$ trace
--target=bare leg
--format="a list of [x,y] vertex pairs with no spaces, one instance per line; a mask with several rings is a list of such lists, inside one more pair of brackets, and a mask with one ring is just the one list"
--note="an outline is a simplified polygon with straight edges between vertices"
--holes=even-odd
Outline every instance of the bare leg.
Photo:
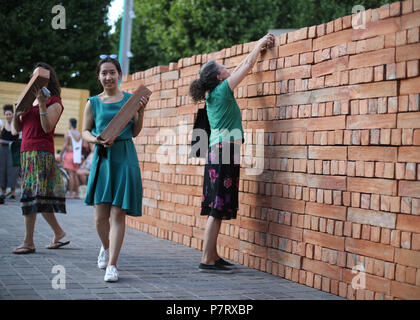
[[59,224],[54,213],[42,213],[43,216],[52,229],[54,233],[53,243],[55,243],[57,242],[65,236],[66,234]]
[[25,231],[25,235],[23,243],[18,247],[24,247],[35,248],[34,244],[34,240],[33,238],[35,225],[37,213],[31,213],[33,214],[28,214],[24,215]]
[[73,194],[74,186],[74,180],[72,175],[72,171],[68,169],[65,170],[67,171],[69,178],[69,198],[74,198],[74,192]]
[[74,197],[78,198],[78,191],[79,183],[78,178],[76,172],[77,171],[71,171],[72,178],[73,182]]
[[110,223],[110,213],[111,205],[109,204],[98,204],[94,206],[95,224],[97,232],[101,241],[103,247],[106,251],[109,247],[109,243]]
[[125,219],[126,213],[120,208],[112,205],[111,210],[111,219],[110,238],[110,242],[109,259],[108,266],[112,265],[116,266],[118,258],[122,245],[125,233]]
[[216,219],[209,215],[207,222],[204,236],[203,253],[201,262],[204,264],[214,264],[219,257],[217,253],[217,240],[222,220],[220,219]]

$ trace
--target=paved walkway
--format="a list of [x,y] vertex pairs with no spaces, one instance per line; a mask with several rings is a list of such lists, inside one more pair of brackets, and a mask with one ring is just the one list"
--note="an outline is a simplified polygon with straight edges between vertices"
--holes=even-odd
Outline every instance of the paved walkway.
[[[24,229],[23,217],[20,212],[20,202],[7,200],[5,205],[0,205],[0,299],[18,300],[23,299],[147,299],[181,300],[231,300],[306,299],[339,300],[339,297],[262,272],[239,265],[236,273],[222,275],[199,273],[198,268],[201,251],[150,235],[127,227],[123,248],[120,253],[119,264],[120,280],[116,283],[107,283],[103,281],[104,271],[97,268],[96,261],[100,244],[94,225],[93,214],[93,207],[84,206],[81,200],[67,200],[68,215],[57,214],[59,222],[69,236],[71,242],[69,246],[56,250],[50,250],[43,248],[52,240],[52,232],[42,216],[38,214],[35,231],[36,254],[16,255],[10,252],[23,241]],[[58,280],[65,272],[65,289],[54,289],[53,286],[64,284]]]

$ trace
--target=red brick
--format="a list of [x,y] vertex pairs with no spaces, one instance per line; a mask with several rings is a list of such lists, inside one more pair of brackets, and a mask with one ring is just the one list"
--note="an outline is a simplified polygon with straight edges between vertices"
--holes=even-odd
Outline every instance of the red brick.
[[399,214],[397,217],[397,222],[396,229],[410,232],[419,233],[420,233],[420,216],[409,215],[403,214]]
[[314,39],[313,44],[313,51],[315,51],[326,48],[351,41],[353,31],[349,28],[348,30],[344,30],[337,32],[331,33],[327,35]]
[[415,250],[420,251],[420,234],[418,234],[414,233],[412,236],[412,250]]
[[291,254],[280,250],[269,248],[268,249],[268,256],[267,258],[273,261],[283,265],[298,269],[301,269],[301,265],[302,257],[297,255]]
[[396,53],[395,58],[396,62],[409,61],[417,59],[420,59],[420,43],[415,43],[417,44],[413,44],[402,46],[400,46],[396,48]]
[[361,192],[379,194],[397,196],[397,181],[390,180],[384,179],[362,178],[357,178],[349,177],[347,180],[347,190],[354,192]]
[[180,78],[182,78],[190,76],[194,76],[198,77],[200,68],[201,68],[201,65],[194,65],[192,66],[191,66],[180,69]]
[[419,299],[420,295],[420,287],[408,284],[403,283],[396,281],[392,281],[391,284],[391,295],[402,299],[415,300]]
[[355,222],[361,224],[367,224],[375,226],[390,228],[392,229],[395,228],[396,222],[396,214],[387,212],[379,211],[368,210],[356,208],[348,208],[347,221]]
[[287,68],[280,69],[276,70],[276,81],[305,78],[310,78],[311,76],[311,66],[309,65],[302,65],[304,66],[299,66]]
[[420,181],[399,181],[399,187],[398,194],[399,196],[418,197],[420,194]]
[[401,2],[397,1],[397,2],[390,3],[390,16],[399,16],[401,13]]
[[312,39],[307,39],[309,40],[304,40],[280,46],[279,47],[278,57],[284,57],[289,56],[300,53],[312,51]]
[[387,128],[396,128],[396,118],[397,118],[396,114],[367,114],[365,115],[359,115],[349,116],[347,119],[347,123],[346,125],[347,129],[364,129]]
[[[397,81],[385,81],[383,82],[376,82],[367,84],[349,85],[348,88],[349,92],[348,93],[348,99],[361,99],[381,97],[396,96],[397,94]],[[408,84],[407,87],[408,89],[411,84]]]
[[400,128],[420,128],[420,112],[411,112],[409,113],[399,113],[397,119],[397,127]]
[[420,147],[412,146],[408,147],[399,147],[398,154],[398,161],[401,162],[420,162]]
[[370,52],[350,56],[348,64],[348,68],[351,69],[366,67],[394,63],[395,61],[395,48],[388,48],[386,49],[378,50]]
[[243,228],[260,232],[267,232],[268,228],[268,222],[266,221],[262,221],[258,219],[254,219],[245,217],[241,217],[240,220],[240,227]]
[[317,232],[309,230],[304,230],[303,239],[304,242],[309,243],[316,245],[341,251],[344,251],[344,238],[339,236],[335,236],[328,234],[320,232]]
[[302,229],[282,224],[274,223],[269,223],[269,227],[268,232],[271,234],[284,238],[291,239],[297,241],[302,241],[303,237],[303,234]]
[[411,28],[420,26],[420,12],[413,12],[415,13],[408,14],[401,17],[401,29],[409,29]]
[[400,93],[402,95],[411,94],[420,93],[420,77],[415,77],[417,78],[412,78],[404,80],[401,80]]
[[394,256],[394,248],[388,245],[386,245],[369,241],[362,240],[350,238],[346,238],[345,243],[345,250],[348,252],[354,253],[382,260],[393,262]]
[[394,33],[400,30],[401,26],[401,22],[399,17],[395,17],[397,18],[393,18],[366,23],[366,27],[363,29],[353,29],[352,40],[357,40],[370,38],[374,36],[387,34]]
[[417,77],[419,74],[419,60],[414,60],[412,61],[408,61],[407,64],[407,77]]
[[342,70],[346,70],[348,67],[348,63],[349,59],[348,56],[344,56],[338,58],[319,63],[312,66],[312,77],[319,77],[323,75],[329,74]]
[[303,269],[310,272],[327,277],[330,279],[339,280],[341,280],[342,274],[342,268],[335,266],[319,261],[303,258],[302,269]]
[[239,241],[239,250],[244,253],[246,254],[253,255],[258,257],[265,258],[267,257],[267,248],[254,244],[244,241]]
[[308,214],[322,217],[340,220],[344,221],[346,216],[346,208],[344,207],[331,205],[323,204],[312,202],[308,202],[306,205],[305,212]]
[[398,147],[385,147],[363,146],[349,146],[348,148],[349,160],[372,161],[380,161],[397,162],[397,155]]
[[337,146],[339,147],[327,146],[309,146],[309,151],[308,158],[311,159],[333,160],[347,160],[347,147],[343,147]]

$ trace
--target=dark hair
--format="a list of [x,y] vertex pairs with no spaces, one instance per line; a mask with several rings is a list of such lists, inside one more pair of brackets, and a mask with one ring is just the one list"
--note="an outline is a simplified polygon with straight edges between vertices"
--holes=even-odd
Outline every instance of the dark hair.
[[75,129],[77,126],[77,120],[74,118],[70,118],[69,121],[70,122],[72,127]]
[[44,62],[39,62],[35,64],[34,70],[39,67],[41,67],[49,70],[50,72],[50,77],[49,82],[47,87],[51,93],[51,96],[56,96],[61,98],[61,89],[59,81],[56,73],[54,69],[48,64]]
[[215,61],[211,60],[206,63],[201,67],[200,71],[200,75],[199,79],[194,80],[190,85],[189,89],[189,93],[192,98],[194,102],[198,102],[204,99],[206,91],[211,91],[219,84],[219,80],[216,76],[220,73],[217,65]]
[[110,63],[114,64],[120,76],[122,73],[122,71],[121,66],[118,60],[112,58],[108,56],[107,58],[101,59],[97,65],[96,72],[96,76],[99,77],[100,69],[101,69],[101,65],[105,63]]
[[4,114],[8,111],[11,111],[13,114],[13,105],[9,104],[6,104],[3,106]]

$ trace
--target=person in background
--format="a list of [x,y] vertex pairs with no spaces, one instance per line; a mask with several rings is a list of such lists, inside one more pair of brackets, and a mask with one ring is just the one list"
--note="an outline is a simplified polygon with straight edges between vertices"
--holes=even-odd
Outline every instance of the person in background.
[[80,165],[82,161],[82,143],[83,141],[81,133],[77,129],[77,120],[72,117],[69,121],[69,130],[65,133],[64,138],[64,142],[60,156],[60,162],[62,162],[64,157],[63,168],[68,172],[69,178],[69,198],[73,198],[77,197],[79,184],[78,179],[76,172]]
[[93,144],[89,143],[83,139],[82,140],[82,160],[84,160],[93,152],[94,146]]
[[9,147],[10,143],[17,140],[20,134],[13,135],[12,130],[13,107],[10,103],[3,106],[4,113],[6,121],[2,127],[0,124],[0,185],[2,193],[0,196],[0,204],[4,203],[6,195],[7,188],[10,188],[10,198],[15,200],[15,190],[19,172],[19,167],[13,166],[11,154]]
[[64,108],[60,96],[61,91],[59,81],[53,68],[46,63],[40,62],[34,66],[50,70],[50,78],[48,84],[48,88],[51,93],[50,97],[44,96],[41,89],[37,91],[35,104],[24,112],[14,112],[12,124],[16,132],[22,131],[21,156],[20,161],[21,165],[22,187],[21,202],[25,225],[25,236],[23,242],[12,252],[16,254],[27,254],[35,252],[34,238],[34,231],[37,213],[41,213],[54,232],[52,242],[45,248],[50,249],[57,249],[71,242],[65,239],[66,234],[59,224],[55,216],[54,212],[66,213],[64,184],[54,156],[54,133],[56,125],[60,118]]
[[132,216],[142,216],[142,191],[141,174],[135,146],[132,138],[137,136],[142,130],[144,110],[149,98],[143,97],[140,101],[140,105],[137,113],[115,139],[102,140],[100,134],[132,95],[119,89],[118,82],[122,75],[120,63],[112,55],[102,57],[97,66],[96,75],[103,88],[103,92],[98,95],[88,98],[84,113],[82,137],[88,142],[96,144],[87,185],[85,204],[94,205],[95,225],[102,244],[98,258],[98,268],[106,268],[104,281],[111,282],[119,281],[119,274],[117,268],[117,262],[124,238],[126,214]]
[[209,139],[209,150],[204,172],[204,177],[201,215],[208,216],[204,236],[203,253],[199,268],[199,272],[232,273],[233,265],[220,257],[217,252],[217,240],[222,220],[236,219],[238,207],[238,195],[240,172],[240,148],[244,137],[240,110],[233,93],[238,84],[245,78],[256,62],[260,52],[274,45],[274,38],[273,34],[268,34],[259,40],[254,48],[249,54],[235,69],[231,75],[225,66],[214,61],[209,61],[202,66],[199,73],[199,78],[190,83],[189,94],[196,103],[205,99],[211,133]]
[[87,183],[87,179],[89,175],[91,166],[92,160],[94,153],[93,148],[92,150],[89,154],[83,161],[76,173],[78,173],[77,174],[79,185],[86,185]]

